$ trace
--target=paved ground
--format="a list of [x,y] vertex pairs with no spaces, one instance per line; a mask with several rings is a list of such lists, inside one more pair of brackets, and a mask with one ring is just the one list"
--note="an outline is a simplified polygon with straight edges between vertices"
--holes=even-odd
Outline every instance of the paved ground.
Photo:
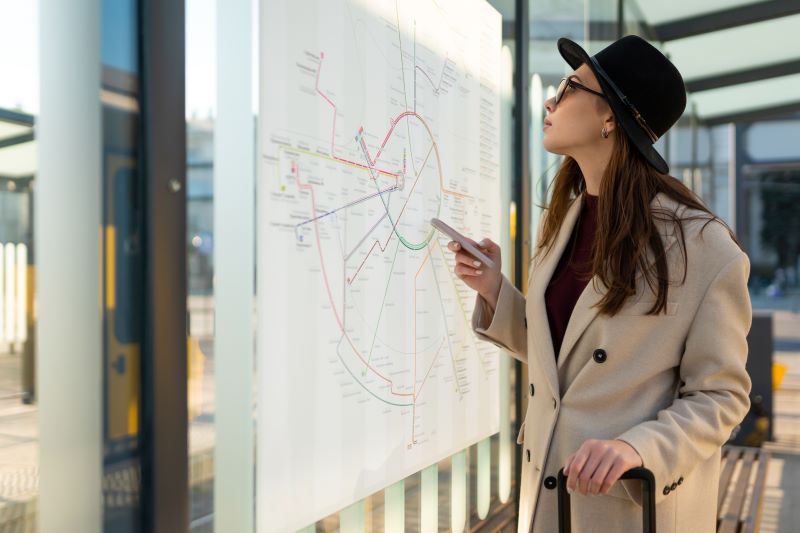
[[[12,531],[17,532],[35,531],[35,506],[38,489],[38,426],[36,405],[27,405],[22,402],[21,370],[22,358],[20,349],[13,353],[0,344],[0,532]],[[190,298],[191,320],[191,331],[198,336],[194,361],[203,363],[196,366],[189,383],[192,416],[189,431],[191,494],[191,517],[197,531],[205,531],[213,508],[213,486],[214,408],[213,324],[209,298]],[[107,468],[103,481],[106,510],[106,530],[124,533],[130,526],[137,502],[136,488],[139,482],[139,473],[136,465],[122,464]]]
[[765,533],[792,533],[800,531],[800,313],[789,311],[776,311],[774,315],[774,332],[777,347],[784,346],[794,348],[790,350],[776,350],[774,357],[775,362],[786,365],[788,369],[780,388],[774,393],[774,442],[764,445],[774,454],[769,464],[766,482],[765,498],[760,532]]
[[[787,365],[788,371],[779,390],[775,392],[775,441],[764,445],[774,453],[768,471],[761,526],[761,533],[792,533],[800,531],[800,296],[781,299],[753,298],[754,307],[774,309],[775,361]],[[35,515],[35,500],[38,482],[37,408],[22,404],[20,382],[21,355],[0,351],[0,531],[32,531],[30,516]],[[213,415],[214,408],[212,331],[206,302],[191,302],[189,306],[199,310],[192,317],[192,333],[199,334],[202,365],[202,371],[193,376],[195,416],[190,426],[191,474],[195,482],[192,491],[192,507],[193,531],[211,531],[211,516],[213,497],[213,465],[211,457],[214,444]],[[107,480],[110,487],[120,483],[125,490],[126,479],[135,484],[136,476],[122,475]],[[115,499],[126,490],[110,492]],[[130,505],[123,497],[118,505]],[[376,505],[371,514],[379,512],[380,506]],[[448,502],[444,501],[439,504],[444,508]],[[414,518],[408,515],[409,525]]]

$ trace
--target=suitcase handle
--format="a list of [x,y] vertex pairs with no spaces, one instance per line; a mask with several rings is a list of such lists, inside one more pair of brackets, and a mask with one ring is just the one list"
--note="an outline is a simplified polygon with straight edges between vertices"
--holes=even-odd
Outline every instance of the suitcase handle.
[[[655,508],[655,479],[652,471],[643,467],[637,467],[624,472],[619,479],[640,479],[642,484],[643,532],[656,533]],[[571,533],[570,496],[566,489],[566,478],[563,467],[558,472],[557,484],[558,488],[558,511],[559,533]]]

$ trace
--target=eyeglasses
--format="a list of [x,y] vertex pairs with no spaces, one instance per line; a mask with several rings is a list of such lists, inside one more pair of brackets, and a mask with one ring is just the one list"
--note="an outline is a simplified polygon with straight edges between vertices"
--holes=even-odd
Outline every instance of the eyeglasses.
[[557,105],[564,97],[567,87],[583,90],[601,97],[606,100],[606,96],[602,93],[593,90],[575,81],[570,77],[561,78],[555,97],[555,104]]

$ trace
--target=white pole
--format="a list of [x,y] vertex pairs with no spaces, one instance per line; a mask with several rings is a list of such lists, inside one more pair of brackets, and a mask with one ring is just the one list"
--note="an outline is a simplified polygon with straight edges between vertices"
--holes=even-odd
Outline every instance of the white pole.
[[214,504],[214,531],[234,531],[249,532],[254,530],[254,470],[253,385],[254,337],[253,329],[254,291],[254,131],[255,123],[252,110],[252,54],[251,27],[253,16],[251,0],[217,1],[217,116],[215,128],[214,177],[214,192],[215,338],[214,349],[216,380],[216,430]]
[[728,126],[728,148],[729,152],[728,163],[728,215],[726,221],[735,232],[737,227],[736,198],[736,178],[737,171],[736,148],[736,124],[731,122]]
[[[5,333],[5,324],[7,320],[4,307],[1,303],[5,301],[5,285],[4,281],[5,277],[5,261],[0,260],[0,344],[10,343],[10,339],[7,339]],[[4,257],[5,246],[10,246],[10,244],[6,245],[0,244],[0,259]],[[8,347],[4,347],[4,349],[10,350],[10,346]]]
[[5,292],[3,304],[5,309],[4,314],[6,318],[4,335],[8,342],[13,344],[16,340],[15,335],[15,323],[17,318],[15,313],[16,289],[15,277],[16,265],[15,243],[9,243],[5,246],[3,259],[5,263]]
[[20,343],[27,340],[27,247],[23,242],[16,246],[16,311],[15,310],[17,327],[15,335],[15,340]]
[[101,475],[102,471],[101,423],[102,404],[100,276],[101,178],[100,49],[100,0],[39,0],[40,115],[37,120],[38,170],[35,186],[35,255],[37,266],[36,390],[39,403],[39,471],[38,528],[41,533],[74,531],[93,533],[102,531]]

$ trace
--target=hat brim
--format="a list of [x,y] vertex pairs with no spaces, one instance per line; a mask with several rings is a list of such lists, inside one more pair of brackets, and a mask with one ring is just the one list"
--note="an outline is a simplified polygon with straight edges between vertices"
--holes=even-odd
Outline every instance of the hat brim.
[[669,172],[669,166],[663,158],[655,149],[651,140],[639,125],[629,111],[626,105],[620,100],[603,75],[596,70],[587,52],[578,44],[567,38],[560,38],[557,44],[559,52],[567,63],[576,71],[583,64],[587,65],[595,75],[617,119],[637,149],[641,153],[651,166],[664,175]]

